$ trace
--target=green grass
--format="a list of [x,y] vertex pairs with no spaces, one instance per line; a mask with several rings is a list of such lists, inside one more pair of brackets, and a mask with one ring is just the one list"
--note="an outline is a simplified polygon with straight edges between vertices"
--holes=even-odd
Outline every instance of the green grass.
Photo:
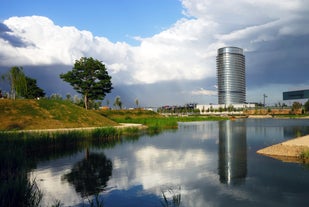
[[226,120],[226,117],[212,116],[170,116],[166,117],[152,111],[142,110],[110,110],[106,111],[100,111],[99,113],[104,116],[118,123],[136,123],[146,125],[148,128],[148,134],[155,134],[160,132],[166,129],[178,129],[178,122],[182,122],[203,121],[213,121]]
[[274,115],[274,117],[279,118],[288,118],[292,119],[305,118],[309,118],[309,114],[287,114],[285,115]]
[[182,121],[193,121],[220,120],[225,119],[218,117],[199,116],[177,117],[165,117],[153,111],[139,109],[133,110],[87,110],[74,104],[69,101],[44,99],[36,100],[14,100],[2,99],[0,102],[0,130],[16,130],[39,129],[75,128],[87,127],[91,127],[114,126],[118,123],[138,123],[146,125],[151,133],[160,131],[166,129],[173,129],[177,128],[177,122]]
[[182,116],[184,117],[178,116],[170,116],[166,117],[154,112],[150,111],[134,110],[130,110],[126,113],[122,110],[110,110],[112,111],[107,111],[99,112],[103,115],[110,119],[115,121],[119,123],[137,123],[145,125],[149,127],[158,127],[164,129],[170,129],[177,128],[179,122],[205,121],[214,121],[225,120],[228,118],[216,116]]
[[11,130],[34,129],[44,129],[67,128],[91,127],[114,126],[118,124],[92,110],[87,110],[72,103],[68,101],[43,99],[37,100],[16,100],[0,99],[0,124],[0,130]]

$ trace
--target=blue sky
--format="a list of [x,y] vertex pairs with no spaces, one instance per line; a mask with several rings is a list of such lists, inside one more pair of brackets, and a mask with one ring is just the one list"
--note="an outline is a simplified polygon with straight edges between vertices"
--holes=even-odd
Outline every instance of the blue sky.
[[[13,66],[22,66],[26,74],[37,79],[39,86],[49,94],[55,93],[76,95],[73,89],[59,78],[59,74],[66,72],[72,68],[74,61],[84,56],[97,58],[105,64],[112,79],[114,90],[107,97],[111,104],[116,96],[120,96],[125,106],[129,107],[135,104],[135,98],[139,99],[140,106],[180,105],[190,102],[196,102],[202,104],[217,103],[216,86],[216,56],[218,47],[234,46],[243,48],[246,60],[247,102],[263,102],[263,94],[269,95],[265,103],[269,105],[282,102],[282,91],[309,89],[309,46],[309,2],[301,0],[284,0],[280,1],[254,0],[189,0],[97,0],[90,1],[71,0],[0,0],[0,75]],[[0,88],[6,89],[2,82]]]
[[181,2],[178,0],[107,0],[93,0],[89,1],[81,0],[72,1],[54,0],[0,0],[1,10],[0,19],[3,20],[13,16],[30,16],[35,15],[48,17],[58,25],[63,26],[74,26],[81,30],[87,30],[92,32],[96,36],[102,36],[106,37],[113,42],[122,41],[128,42],[132,44],[138,44],[134,39],[135,36],[148,37],[160,32],[173,24],[183,16]]

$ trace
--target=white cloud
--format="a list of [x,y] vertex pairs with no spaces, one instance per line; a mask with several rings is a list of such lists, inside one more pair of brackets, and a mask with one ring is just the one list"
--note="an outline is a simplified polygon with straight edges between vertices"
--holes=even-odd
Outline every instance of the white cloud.
[[[4,41],[0,42],[3,49],[2,54],[6,57],[2,64],[7,65],[17,64],[22,65],[40,65],[59,64],[72,65],[74,61],[82,56],[92,56],[101,60],[106,64],[112,75],[117,76],[122,76],[121,72],[127,71],[126,75],[131,77],[124,77],[124,82],[131,83],[151,83],[164,80],[185,79],[200,79],[204,77],[208,71],[211,75],[211,68],[205,65],[205,54],[201,51],[195,49],[195,45],[199,45],[198,41],[202,33],[202,29],[198,20],[187,20],[183,19],[176,23],[174,27],[150,38],[141,39],[141,44],[137,47],[132,47],[125,43],[113,43],[103,37],[94,37],[89,31],[80,31],[74,27],[61,27],[56,25],[49,19],[45,17],[35,16],[29,17],[12,17],[4,22],[20,40],[31,43],[25,47],[15,47]],[[193,31],[196,35],[190,35]]]
[[[5,64],[9,65],[15,63],[26,65],[40,65],[59,64],[72,65],[76,59],[78,59],[83,56],[92,55],[101,58],[103,52],[109,59],[121,60],[126,57],[124,53],[129,46],[125,43],[117,43],[113,44],[103,37],[94,37],[90,31],[81,31],[74,27],[61,27],[56,25],[48,18],[40,16],[30,16],[26,17],[12,17],[3,22],[11,29],[13,34],[25,42],[31,43],[25,47],[14,47],[7,42],[3,41],[1,45],[14,51],[11,59],[6,59]],[[4,51],[1,51],[4,55],[8,54]],[[118,71],[121,68],[116,67]]]
[[200,95],[213,96],[217,96],[217,91],[211,90],[209,90],[201,88],[202,89],[195,90],[191,92],[193,96],[194,95]]
[[82,56],[91,56],[104,62],[116,82],[125,84],[136,83],[154,83],[159,81],[182,80],[199,80],[209,78],[215,78],[216,73],[215,64],[215,57],[218,48],[229,45],[233,45],[245,48],[247,52],[256,50],[261,42],[272,42],[282,36],[309,35],[307,11],[309,7],[309,3],[299,0],[270,1],[264,0],[260,1],[248,0],[229,1],[225,0],[219,3],[214,0],[181,0],[185,13],[187,17],[179,20],[169,28],[151,37],[144,38],[136,37],[140,42],[140,46],[131,46],[124,42],[112,43],[107,38],[93,36],[91,32],[78,30],[74,27],[60,27],[46,17],[37,16],[19,17],[12,17],[3,22],[11,31],[5,31],[27,44],[23,47],[12,46],[9,41],[0,38],[1,56],[1,65],[45,65],[58,64],[73,65],[74,61]]

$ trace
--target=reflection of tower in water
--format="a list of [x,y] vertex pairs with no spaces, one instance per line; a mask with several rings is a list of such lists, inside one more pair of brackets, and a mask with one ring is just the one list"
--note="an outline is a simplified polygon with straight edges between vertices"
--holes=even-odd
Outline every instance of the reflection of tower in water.
[[239,120],[237,121],[223,121],[219,122],[219,173],[221,183],[232,184],[238,184],[243,183],[245,179],[247,174],[247,155],[246,132],[246,127],[244,121]]

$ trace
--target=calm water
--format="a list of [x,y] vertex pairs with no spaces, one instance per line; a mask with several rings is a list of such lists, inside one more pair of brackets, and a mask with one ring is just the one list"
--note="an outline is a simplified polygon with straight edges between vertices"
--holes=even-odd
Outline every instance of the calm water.
[[307,206],[309,199],[309,167],[301,164],[286,163],[256,154],[258,149],[301,135],[309,134],[309,120],[280,120],[264,119],[260,120],[248,119],[232,121],[181,123],[177,131],[167,131],[155,136],[143,136],[134,141],[126,141],[108,149],[92,148],[84,150],[72,155],[38,163],[36,169],[31,172],[31,176],[36,178],[37,183],[44,194],[43,205],[52,205],[55,200],[59,200],[66,206],[87,206],[98,188],[100,188],[99,199],[103,201],[104,206],[152,206],[156,207],[165,206],[182,206],[189,207],[198,206],[202,207],[207,206]]

